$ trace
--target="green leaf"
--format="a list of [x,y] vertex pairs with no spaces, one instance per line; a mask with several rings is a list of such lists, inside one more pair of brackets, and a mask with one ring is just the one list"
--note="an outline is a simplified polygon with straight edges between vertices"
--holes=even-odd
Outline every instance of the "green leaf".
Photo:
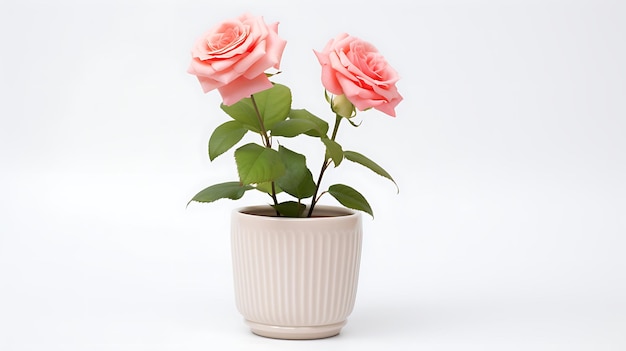
[[282,216],[289,217],[297,218],[302,216],[302,214],[306,208],[306,205],[293,201],[286,201],[288,202],[283,202],[276,205],[272,205],[273,208],[279,212]]
[[253,94],[254,100],[263,120],[266,131],[272,129],[275,124],[286,119],[291,109],[292,97],[290,89],[283,85],[279,84],[275,84],[272,88]]
[[238,182],[235,181],[231,182],[227,182],[213,185],[204,189],[197,194],[190,200],[188,204],[193,201],[206,203],[215,201],[219,199],[228,198],[234,200],[240,199],[247,190],[253,189],[253,187],[249,185],[242,185]]
[[326,147],[326,158],[331,158],[336,168],[342,161],[344,156],[343,151],[341,145],[327,137],[324,137],[320,139],[322,140]]
[[328,192],[343,205],[349,208],[365,212],[369,214],[374,218],[373,212],[369,204],[365,198],[359,192],[352,188],[346,185],[340,184],[336,184],[329,187]]
[[239,122],[246,128],[255,132],[260,133],[261,131],[261,127],[257,115],[256,111],[254,107],[250,98],[245,98],[230,106],[225,105],[222,103],[220,107],[223,111],[227,113],[230,117]]
[[254,102],[252,98],[245,98],[230,106],[221,104],[221,108],[231,117],[242,124],[246,128],[255,132],[259,133],[263,130],[257,113],[257,109],[262,119],[265,130],[269,130],[277,123],[286,119],[291,109],[292,98],[290,89],[284,85],[274,84],[272,88],[253,94]]
[[235,121],[227,121],[215,129],[210,138],[208,150],[210,159],[211,161],[231,148],[239,142],[247,132],[248,130],[242,126],[241,122]]
[[279,186],[287,193],[299,199],[307,198],[314,195],[316,187],[312,174],[306,165],[306,160],[305,156],[290,150],[280,145],[278,152],[285,167],[285,174],[276,181]]
[[[255,188],[260,191],[271,195],[272,193],[272,182],[263,182],[265,183],[260,183],[256,184]],[[282,192],[282,190],[274,181],[274,189],[276,194],[278,194]]]
[[397,184],[390,174],[372,160],[361,154],[353,151],[344,151],[344,155],[347,160],[357,163],[364,166],[368,168],[379,175],[384,177],[392,181],[396,187],[399,193],[399,188]]
[[318,127],[315,123],[309,120],[303,119],[287,119],[278,123],[273,127],[271,131],[273,136],[294,137],[301,134],[306,134],[316,136],[321,136],[325,134]]
[[270,181],[274,181],[285,173],[285,168],[277,151],[270,148],[266,148],[256,144],[250,143],[238,148],[235,152],[235,158],[240,180],[242,184],[247,184],[262,183]]
[[[312,130],[306,133],[308,135],[318,137],[324,136],[328,133],[329,127],[328,123],[324,120],[314,115],[305,109],[292,109],[289,115],[289,119],[307,120],[314,123],[317,127],[317,130]],[[319,133],[316,131],[319,130]]]

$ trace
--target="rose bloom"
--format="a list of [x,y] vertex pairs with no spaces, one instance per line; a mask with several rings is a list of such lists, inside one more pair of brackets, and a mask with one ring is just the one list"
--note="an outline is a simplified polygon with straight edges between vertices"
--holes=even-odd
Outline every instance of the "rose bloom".
[[392,68],[374,46],[369,43],[344,33],[331,40],[321,52],[314,51],[322,67],[322,83],[327,91],[335,95],[345,95],[348,100],[354,104],[356,108],[362,111],[370,108],[374,108],[395,118],[395,108],[402,99],[396,88],[395,84],[399,79],[397,72]]
[[192,60],[187,73],[196,75],[205,93],[218,88],[225,105],[231,105],[252,94],[271,88],[271,84],[264,71],[272,67],[278,69],[286,43],[282,38],[278,37],[278,22],[268,26],[262,18],[244,14],[238,18],[225,21],[212,28],[196,41],[192,49]]

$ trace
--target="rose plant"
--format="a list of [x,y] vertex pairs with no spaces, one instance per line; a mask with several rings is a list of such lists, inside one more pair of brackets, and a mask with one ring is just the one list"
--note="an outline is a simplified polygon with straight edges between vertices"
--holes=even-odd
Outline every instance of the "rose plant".
[[[327,122],[305,109],[293,109],[291,91],[287,86],[270,81],[275,76],[265,71],[269,69],[279,70],[286,41],[278,36],[278,23],[266,24],[262,17],[245,14],[237,18],[225,21],[215,26],[199,38],[192,47],[192,59],[188,71],[197,77],[205,93],[217,88],[223,100],[220,108],[231,118],[215,129],[210,137],[208,151],[211,161],[237,145],[248,132],[259,134],[261,142],[242,145],[233,151],[239,179],[210,186],[196,194],[189,202],[210,202],[226,198],[238,200],[249,190],[260,191],[269,195],[277,216],[294,217],[310,217],[321,196],[327,193],[345,207],[366,212],[373,216],[372,208],[363,195],[352,187],[342,184],[335,184],[320,192],[323,177],[330,165],[339,166],[344,159],[357,163],[395,183],[392,177],[379,165],[361,153],[345,150],[336,140],[340,122],[347,120],[354,128],[359,126],[353,120],[358,111],[375,109],[395,118],[395,108],[402,99],[396,87],[399,76],[372,44],[347,34],[341,34],[329,41],[322,51],[313,51],[321,66],[321,80],[326,92],[325,96],[335,117],[332,131]],[[319,172],[314,179],[304,155],[273,141],[278,138],[308,137],[317,140],[326,152]],[[288,200],[278,200],[285,195],[290,196]]]

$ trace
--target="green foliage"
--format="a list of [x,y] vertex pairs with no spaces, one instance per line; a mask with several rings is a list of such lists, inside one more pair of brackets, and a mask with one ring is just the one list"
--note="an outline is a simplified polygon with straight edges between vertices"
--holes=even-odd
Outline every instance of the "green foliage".
[[370,205],[367,201],[364,196],[354,189],[346,185],[340,184],[336,184],[329,187],[328,192],[330,194],[338,201],[343,205],[349,208],[365,212],[369,214],[373,217],[373,212]]
[[293,201],[288,201],[277,204],[271,206],[282,215],[280,216],[289,217],[294,217],[292,218],[302,217],[303,213],[306,208],[306,205]]
[[258,145],[253,143],[249,143],[239,148],[235,151],[235,158],[241,184],[253,184],[273,181],[282,176],[285,172],[285,168],[282,162],[279,154],[276,150]]
[[277,123],[286,119],[291,109],[292,96],[289,88],[280,84],[275,84],[272,88],[254,94],[254,101],[263,120],[264,126],[266,130],[270,130]]
[[294,137],[303,134],[314,134],[314,136],[321,136],[322,132],[319,130],[317,125],[311,121],[303,119],[288,119],[278,123],[273,127],[271,131],[273,136]]
[[311,171],[307,168],[305,156],[292,151],[280,145],[279,150],[279,154],[283,163],[285,166],[285,174],[277,179],[277,183],[284,191],[300,200],[314,195],[316,186]]
[[282,189],[274,182],[263,182],[265,183],[260,183],[256,184],[255,188],[260,191],[266,193],[270,195],[274,194],[278,194],[282,192]]
[[[240,199],[247,190],[255,189],[271,196],[274,209],[283,217],[302,217],[307,207],[302,201],[308,199],[310,203],[308,215],[310,216],[319,198],[318,192],[328,193],[344,206],[373,215],[371,207],[362,194],[347,185],[337,184],[330,186],[327,191],[321,191],[321,180],[331,161],[336,168],[341,164],[344,158],[361,165],[396,184],[393,178],[385,170],[372,160],[355,151],[344,151],[342,147],[335,139],[341,120],[345,119],[354,126],[359,126],[349,118],[337,114],[332,135],[328,136],[330,128],[328,123],[305,109],[292,109],[292,100],[291,91],[285,85],[273,84],[273,87],[243,99],[231,106],[221,105],[222,110],[232,118],[217,127],[210,136],[208,150],[211,161],[237,145],[250,130],[258,135],[263,144],[248,143],[235,149],[234,155],[239,181],[227,182],[213,185],[196,194],[190,201],[203,202],[211,202],[221,199]],[[305,156],[282,145],[275,146],[273,142],[275,138],[294,138],[301,136],[318,138],[324,146],[325,155],[319,175],[315,179],[309,168]],[[347,100],[340,106],[337,100],[325,94],[329,103],[335,102],[334,110],[340,108],[344,113],[350,112],[351,103]],[[292,196],[296,201],[278,201],[279,196]],[[348,113],[352,117],[355,113]]]
[[217,127],[210,137],[208,150],[210,159],[212,161],[218,156],[227,151],[239,142],[248,131],[240,122],[235,120],[231,121],[228,121]]
[[242,124],[245,128],[258,133],[261,132],[261,126],[255,109],[251,99],[249,98],[245,98],[234,104],[230,106],[225,105],[221,103],[221,109],[227,113],[230,117]]
[[396,182],[393,179],[390,174],[377,164],[373,161],[361,154],[353,151],[344,151],[344,156],[346,159],[364,166],[368,168],[374,172],[392,181],[396,187],[399,193],[399,189]]
[[260,92],[253,95],[253,98],[245,98],[230,106],[221,104],[222,110],[226,112],[230,117],[239,122],[246,128],[255,132],[260,133],[271,128],[275,124],[287,118],[291,108],[291,92],[289,88],[283,85],[278,84],[274,84],[272,88]]
[[326,157],[331,159],[336,167],[340,165],[344,157],[343,151],[341,145],[333,140],[326,137],[320,138],[326,147]]
[[216,200],[228,198],[229,199],[236,200],[241,198],[247,190],[253,189],[253,187],[249,185],[242,185],[238,182],[234,181],[235,182],[228,182],[217,184],[211,186],[206,188],[195,195],[189,202],[189,203],[193,201],[206,203],[216,201]]
[[316,129],[306,132],[307,135],[317,137],[323,137],[328,133],[329,127],[328,123],[324,120],[316,116],[305,109],[292,109],[290,113],[289,118],[293,120],[306,120],[314,123],[317,127]]

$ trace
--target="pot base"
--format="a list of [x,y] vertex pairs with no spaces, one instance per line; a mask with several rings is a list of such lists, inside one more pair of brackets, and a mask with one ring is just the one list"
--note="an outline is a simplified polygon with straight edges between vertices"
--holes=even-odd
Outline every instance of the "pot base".
[[294,327],[276,326],[263,324],[245,320],[246,324],[250,326],[252,333],[265,337],[278,339],[301,340],[306,340],[326,338],[338,335],[347,322],[345,320],[338,323],[328,325],[314,326]]

